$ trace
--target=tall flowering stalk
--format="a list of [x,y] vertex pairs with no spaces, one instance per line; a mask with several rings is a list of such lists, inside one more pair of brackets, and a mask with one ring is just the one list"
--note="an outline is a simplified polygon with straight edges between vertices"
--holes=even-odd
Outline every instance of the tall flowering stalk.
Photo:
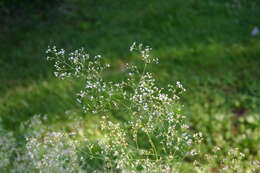
[[[136,170],[148,172],[174,172],[180,162],[186,157],[191,157],[198,152],[193,148],[194,144],[201,141],[202,134],[192,134],[186,121],[186,117],[182,113],[182,105],[179,100],[180,96],[185,90],[181,83],[177,81],[176,85],[170,85],[166,88],[158,88],[153,73],[147,72],[147,67],[153,63],[158,63],[158,59],[153,57],[150,53],[151,47],[134,43],[130,48],[130,52],[137,52],[143,61],[144,65],[142,71],[136,66],[127,64],[125,69],[126,75],[126,79],[119,82],[114,82],[108,81],[103,78],[103,74],[111,65],[102,63],[102,59],[100,55],[91,58],[88,53],[82,49],[66,54],[64,50],[58,50],[54,47],[47,50],[48,56],[48,60],[53,60],[55,69],[54,75],[62,79],[67,78],[79,78],[85,80],[83,88],[77,95],[77,100],[82,106],[83,111],[87,113],[97,113],[102,114],[103,119],[101,123],[101,128],[104,133],[104,139],[97,142],[101,149],[100,156],[104,164],[104,170],[111,171],[136,171]],[[126,122],[120,123],[112,120],[109,115],[116,111],[128,116]]]

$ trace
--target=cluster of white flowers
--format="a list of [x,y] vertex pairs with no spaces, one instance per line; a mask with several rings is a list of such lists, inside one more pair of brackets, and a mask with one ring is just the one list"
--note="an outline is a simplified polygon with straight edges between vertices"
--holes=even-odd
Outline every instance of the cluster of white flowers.
[[134,51],[138,51],[138,53],[140,53],[142,60],[147,64],[154,63],[158,63],[158,58],[152,57],[150,53],[152,49],[152,48],[148,46],[144,46],[143,44],[139,44],[137,45],[135,41],[130,47],[130,51],[132,52]]
[[77,140],[72,140],[69,134],[64,133],[60,132],[48,132],[41,137],[30,137],[26,139],[27,143],[26,144],[26,152],[27,159],[31,161],[32,166],[37,170],[44,172],[57,172],[57,173],[61,172],[74,173],[83,172],[80,166],[80,162],[82,162],[78,156],[77,151],[77,147],[78,145]]
[[39,115],[35,115],[29,120],[21,125],[20,129],[23,134],[25,138],[24,144],[23,141],[20,145],[17,145],[16,137],[10,132],[8,132],[2,128],[0,122],[0,172],[23,173],[29,172],[32,173],[36,172],[47,173],[61,173],[59,172],[75,173],[86,172],[82,169],[82,165],[85,164],[83,159],[80,155],[77,148],[79,147],[80,142],[74,139],[75,133],[66,133],[62,131],[51,131],[43,126],[43,122],[48,117]]
[[[250,173],[259,172],[259,168],[255,164],[245,160],[245,154],[241,152],[238,148],[229,148],[227,151],[223,152],[224,148],[221,148],[217,146],[215,146],[212,150],[212,154],[205,154],[204,158],[206,162],[206,164],[202,165],[198,162],[194,162],[194,168],[197,172],[202,173],[209,172],[214,168],[217,172],[230,173],[238,172],[239,173],[245,173],[243,172]],[[222,152],[219,151],[222,150]]]
[[[128,121],[123,124],[113,122],[106,118],[101,123],[102,129],[105,134],[105,139],[98,143],[102,149],[101,153],[104,157],[106,168],[121,170],[148,170],[148,166],[152,170],[159,170],[153,168],[158,168],[172,171],[177,162],[194,155],[198,152],[193,148],[193,144],[201,141],[201,134],[192,135],[186,122],[186,118],[182,113],[182,106],[179,101],[180,94],[186,90],[179,81],[175,85],[170,85],[166,88],[158,88],[152,73],[146,72],[146,66],[152,63],[158,63],[158,59],[150,55],[151,48],[142,44],[134,44],[130,47],[130,51],[136,51],[144,62],[144,70],[139,70],[137,66],[127,64],[125,71],[128,77],[124,81],[118,82],[107,82],[102,78],[102,74],[109,65],[102,65],[99,55],[91,59],[87,53],[83,54],[83,50],[73,54],[75,58],[72,58],[70,53],[67,60],[63,50],[58,51],[55,47],[47,51],[50,60],[54,60],[54,66],[57,72],[56,76],[61,78],[73,76],[81,76],[86,80],[84,88],[77,94],[77,101],[82,104],[82,107],[85,112],[96,113],[109,114],[113,111],[118,110],[128,116]],[[74,66],[74,69],[69,68]]]
[[95,79],[99,77],[98,75],[100,71],[101,71],[109,65],[103,66],[100,60],[101,60],[101,56],[99,55],[92,57],[89,56],[89,55],[83,48],[67,54],[66,53],[64,49],[58,50],[57,49],[55,45],[51,48],[49,47],[46,52],[47,54],[47,60],[52,61],[54,62],[54,66],[55,70],[54,75],[62,79],[70,77],[74,77],[78,78],[87,75],[88,79]]

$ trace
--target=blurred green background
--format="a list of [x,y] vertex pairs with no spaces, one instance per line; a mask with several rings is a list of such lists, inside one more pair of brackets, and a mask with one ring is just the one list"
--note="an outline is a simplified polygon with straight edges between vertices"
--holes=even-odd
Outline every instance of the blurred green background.
[[[125,63],[137,61],[129,52],[129,46],[135,41],[144,43],[153,47],[153,54],[159,58],[160,64],[152,69],[162,86],[172,82],[181,81],[188,90],[182,99],[185,106],[185,112],[188,117],[194,130],[203,132],[206,137],[204,142],[205,153],[212,146],[217,144],[223,147],[238,147],[247,154],[250,159],[260,159],[260,34],[253,36],[251,33],[254,27],[260,27],[260,0],[205,0],[201,1],[193,0],[119,0],[67,0],[43,1],[0,0],[0,116],[6,129],[19,133],[18,125],[36,114],[47,114],[51,119],[50,124],[64,127],[67,121],[65,112],[71,111],[80,116],[81,112],[75,101],[75,93],[81,85],[80,83],[72,83],[68,81],[61,81],[53,77],[51,66],[46,62],[45,51],[49,45],[71,50],[83,47],[88,50],[91,55],[100,54],[112,65],[114,70],[109,76],[114,79],[121,75],[120,67]],[[91,129],[99,117],[88,116],[85,123],[86,129],[90,135],[96,135]]]

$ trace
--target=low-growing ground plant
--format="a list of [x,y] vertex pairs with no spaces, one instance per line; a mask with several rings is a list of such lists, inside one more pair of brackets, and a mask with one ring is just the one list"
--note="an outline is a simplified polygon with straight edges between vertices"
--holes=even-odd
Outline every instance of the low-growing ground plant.
[[45,127],[44,126],[44,121],[41,115],[36,115],[20,126],[20,131],[23,132],[24,143],[21,145],[21,141],[17,141],[17,137],[11,132],[6,131],[0,125],[0,132],[1,136],[0,141],[0,172],[21,173],[36,173],[40,172],[47,173],[59,173],[63,172],[68,173],[75,173],[84,172],[81,168],[82,159],[78,153],[79,141],[75,139],[75,133],[66,133],[63,131],[54,131]]

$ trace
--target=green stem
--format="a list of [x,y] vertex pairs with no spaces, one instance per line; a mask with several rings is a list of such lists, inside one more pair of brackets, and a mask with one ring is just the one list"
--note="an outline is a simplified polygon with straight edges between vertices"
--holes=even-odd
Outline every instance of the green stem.
[[149,140],[149,144],[150,143],[153,149],[154,153],[156,157],[156,161],[157,160],[159,159],[158,155],[157,150],[152,140],[150,135],[149,134],[148,132],[147,135]]

